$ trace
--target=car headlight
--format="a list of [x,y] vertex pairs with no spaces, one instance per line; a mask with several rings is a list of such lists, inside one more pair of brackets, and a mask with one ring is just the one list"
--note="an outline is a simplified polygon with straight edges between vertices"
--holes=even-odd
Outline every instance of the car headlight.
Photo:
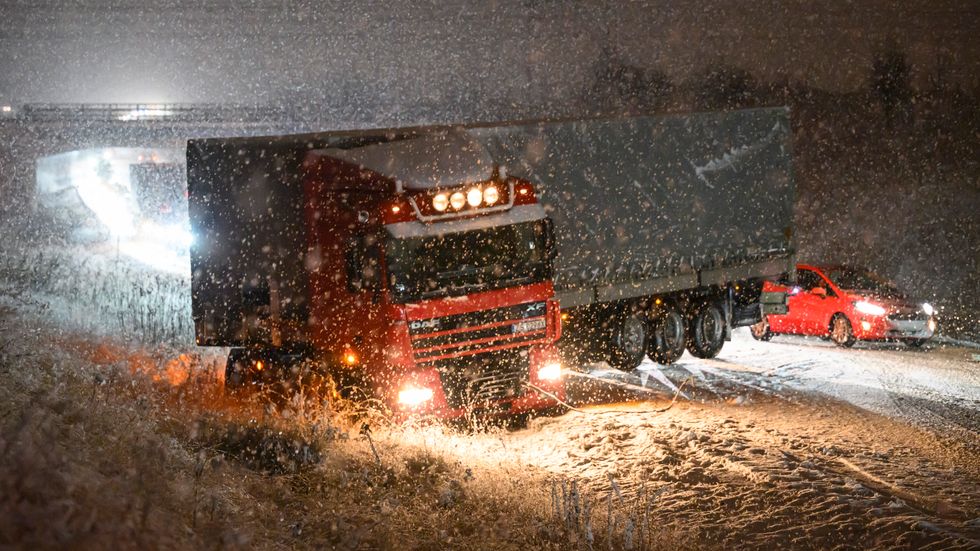
[[538,379],[545,381],[553,381],[561,378],[561,365],[557,362],[549,362],[541,367],[538,372]]
[[921,306],[922,310],[926,315],[931,316],[934,314],[935,310],[931,304],[927,303],[923,303]]
[[869,315],[880,316],[885,314],[885,309],[878,305],[865,301],[856,301],[854,304],[855,309],[859,312]]
[[426,387],[410,386],[405,387],[399,391],[398,400],[399,404],[408,408],[415,408],[432,399],[433,395],[432,389]]

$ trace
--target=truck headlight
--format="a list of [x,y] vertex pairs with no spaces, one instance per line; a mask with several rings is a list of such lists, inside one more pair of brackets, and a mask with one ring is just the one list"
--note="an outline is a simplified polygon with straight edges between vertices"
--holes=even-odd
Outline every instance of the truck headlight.
[[561,365],[557,362],[549,362],[541,367],[538,372],[538,379],[545,381],[550,381],[559,380],[561,377]]
[[433,391],[429,388],[411,385],[405,387],[399,391],[398,400],[399,404],[408,408],[415,408],[432,399],[433,395]]
[[449,204],[449,199],[447,195],[443,193],[440,193],[435,196],[432,201],[433,208],[439,212],[444,212],[447,208]]
[[466,203],[466,196],[461,192],[454,192],[449,199],[451,205],[453,209],[458,210],[462,208]]
[[885,309],[878,305],[865,301],[856,301],[854,304],[856,311],[869,315],[876,316],[881,316],[885,314]]
[[488,205],[492,205],[496,203],[499,199],[499,193],[496,187],[490,186],[483,190],[483,198],[484,202]]
[[922,310],[927,316],[931,316],[933,315],[935,311],[932,305],[928,303],[923,303],[921,306]]

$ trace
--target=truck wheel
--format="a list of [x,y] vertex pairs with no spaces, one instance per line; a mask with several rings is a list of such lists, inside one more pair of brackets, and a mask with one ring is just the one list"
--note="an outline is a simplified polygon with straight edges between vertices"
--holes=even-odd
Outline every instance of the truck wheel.
[[830,325],[830,337],[833,342],[839,346],[846,348],[853,346],[856,342],[850,322],[844,314],[837,313],[833,318]]
[[225,377],[225,390],[234,392],[243,389],[247,382],[247,351],[240,348],[232,348],[229,352],[226,364]]
[[650,324],[650,341],[648,345],[648,354],[653,361],[663,365],[672,364],[680,358],[684,351],[687,337],[685,319],[676,306],[666,306]]
[[774,335],[771,330],[767,317],[764,315],[762,320],[750,327],[750,331],[754,339],[761,341],[769,341]]
[[705,359],[717,356],[723,346],[725,331],[725,318],[720,306],[715,303],[710,302],[700,305],[693,313],[688,331],[688,339],[687,348],[690,353],[696,357]]
[[637,368],[642,361],[647,348],[648,334],[648,327],[643,315],[638,312],[630,312],[622,317],[614,330],[610,345],[610,353],[609,362],[612,367],[626,371],[631,371]]

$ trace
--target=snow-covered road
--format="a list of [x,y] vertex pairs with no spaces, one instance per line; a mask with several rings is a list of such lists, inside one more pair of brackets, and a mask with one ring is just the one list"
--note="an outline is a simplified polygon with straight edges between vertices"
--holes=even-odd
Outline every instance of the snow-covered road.
[[745,329],[735,330],[732,342],[727,343],[717,359],[701,360],[686,354],[674,365],[664,369],[647,360],[634,375],[591,367],[588,376],[668,391],[691,375],[696,386],[723,397],[739,399],[738,388],[743,388],[792,400],[792,392],[817,393],[839,399],[872,412],[899,419],[956,437],[973,438],[976,445],[980,434],[980,349],[932,344],[920,349],[911,349],[901,344],[877,343],[858,343],[853,349],[842,349],[829,342],[814,338],[779,336],[768,342],[754,341]]
[[[747,332],[738,331],[716,360],[698,360],[687,355],[666,369],[647,363],[630,375],[598,364],[569,377],[570,396],[578,409],[561,416],[533,419],[525,430],[457,435],[432,426],[400,436],[468,464],[482,465],[483,475],[521,480],[537,474],[555,481],[555,496],[566,495],[562,482],[577,481],[576,499],[587,509],[597,507],[625,548],[641,528],[670,534],[680,547],[735,548],[891,549],[898,548],[974,549],[980,546],[980,364],[974,361],[975,348],[939,346],[915,351],[900,346],[863,344],[846,351],[819,340],[779,337],[767,343],[753,341]],[[672,408],[662,411],[679,386],[682,394]]]

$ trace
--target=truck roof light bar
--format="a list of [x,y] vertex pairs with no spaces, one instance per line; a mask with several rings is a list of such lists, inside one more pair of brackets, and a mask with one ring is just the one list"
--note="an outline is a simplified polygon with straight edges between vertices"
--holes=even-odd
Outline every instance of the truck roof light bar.
[[[462,187],[419,192],[409,192],[408,199],[417,220],[427,223],[507,210],[518,204],[531,204],[536,203],[533,191],[533,186],[529,183],[510,180],[505,183],[493,180]],[[518,189],[525,189],[523,196],[518,196]]]

